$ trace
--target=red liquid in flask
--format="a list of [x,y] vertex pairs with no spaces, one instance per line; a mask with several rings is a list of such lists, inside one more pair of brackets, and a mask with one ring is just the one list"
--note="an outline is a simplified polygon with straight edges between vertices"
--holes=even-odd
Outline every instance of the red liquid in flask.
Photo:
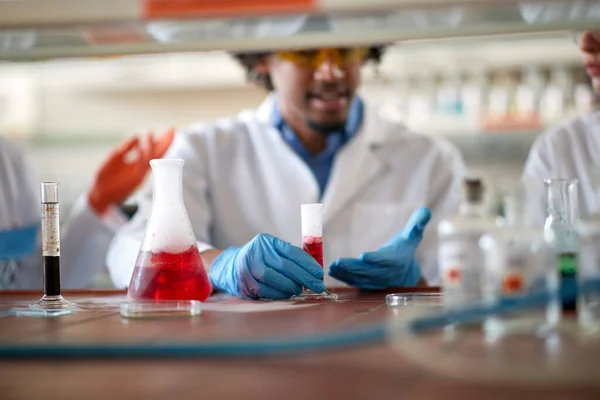
[[303,237],[303,249],[308,253],[318,262],[321,267],[323,267],[323,245],[321,237],[315,237],[307,235]]
[[129,288],[128,294],[130,298],[142,300],[196,300],[203,301],[207,299],[212,291],[212,287],[205,269],[199,252],[195,245],[187,250],[177,254],[162,252],[144,252],[140,253]]

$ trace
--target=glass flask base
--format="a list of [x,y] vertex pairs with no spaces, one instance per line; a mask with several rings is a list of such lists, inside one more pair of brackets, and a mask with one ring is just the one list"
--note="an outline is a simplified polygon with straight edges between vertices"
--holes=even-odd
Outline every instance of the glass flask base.
[[325,291],[321,293],[317,293],[307,289],[305,289],[301,294],[296,296],[292,296],[290,300],[295,301],[316,301],[337,300],[339,295]]
[[147,301],[133,301],[121,303],[120,308],[120,315],[125,318],[172,318],[193,317],[201,314],[201,302],[194,300],[157,300],[155,301],[149,300]]
[[45,295],[37,302],[28,306],[33,309],[54,310],[58,310],[74,308],[75,304],[65,299],[62,295],[50,296]]
[[595,334],[600,333],[600,303],[597,303],[592,306],[585,305],[590,308],[581,308],[578,314],[578,319],[579,325],[583,332],[590,334]]
[[43,317],[55,317],[72,314],[76,311],[76,304],[68,301],[60,295],[54,296],[48,296],[44,295],[37,303],[29,304],[27,308],[16,308],[9,311],[11,315],[20,316]]

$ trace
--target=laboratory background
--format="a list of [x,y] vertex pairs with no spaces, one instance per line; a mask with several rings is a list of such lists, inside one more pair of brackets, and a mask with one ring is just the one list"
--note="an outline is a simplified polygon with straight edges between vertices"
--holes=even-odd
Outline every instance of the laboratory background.
[[[546,33],[522,34],[427,41],[408,41],[395,44],[386,49],[380,66],[366,65],[359,94],[372,103],[376,103],[386,117],[400,120],[416,132],[445,137],[461,151],[471,175],[486,180],[488,205],[493,210],[501,207],[502,193],[519,179],[530,147],[539,134],[551,127],[597,107],[598,100],[593,92],[572,31]],[[198,121],[214,120],[234,115],[244,109],[256,107],[267,96],[263,89],[246,82],[244,70],[228,52],[210,51],[112,57],[97,57],[0,64],[0,133],[23,146],[39,180],[58,180],[61,190],[61,215],[65,216],[79,195],[87,189],[96,170],[105,156],[127,137],[151,131],[160,133],[172,127],[183,127]],[[112,287],[107,273],[96,279],[95,287]]]
[[[600,105],[600,0],[0,0],[0,137],[10,150],[0,154],[0,176],[8,189],[0,193],[4,231],[0,228],[0,398],[114,399],[118,398],[313,399],[599,399],[600,383],[600,170],[595,139]],[[365,102],[350,100],[360,71],[358,94]],[[28,182],[25,165],[33,170],[33,182]],[[362,136],[351,139],[365,119]],[[278,98],[264,90],[272,82]],[[334,165],[337,180],[327,178]]]

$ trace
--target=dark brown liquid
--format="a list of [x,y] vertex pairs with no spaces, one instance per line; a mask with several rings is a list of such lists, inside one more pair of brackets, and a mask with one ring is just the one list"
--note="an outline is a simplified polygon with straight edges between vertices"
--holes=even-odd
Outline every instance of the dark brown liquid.
[[60,275],[60,256],[43,256],[44,274],[44,291],[45,295],[50,296],[56,296],[61,294]]
[[[561,288],[569,288],[576,287],[577,283],[577,264],[578,260],[577,253],[561,253],[559,256],[559,267],[561,279]],[[577,312],[577,300],[575,299],[569,301],[562,301],[562,308],[563,312]]]

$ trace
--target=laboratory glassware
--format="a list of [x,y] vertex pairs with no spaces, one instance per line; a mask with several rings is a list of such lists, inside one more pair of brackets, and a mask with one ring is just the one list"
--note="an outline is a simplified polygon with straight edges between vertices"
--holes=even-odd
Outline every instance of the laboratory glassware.
[[[545,179],[544,183],[547,197],[547,216],[545,221],[544,230],[545,237],[549,240],[554,240],[557,254],[561,288],[570,287],[575,287],[577,283],[579,236],[578,188],[579,184],[577,179]],[[567,312],[576,311],[576,301],[562,302],[562,309]]]
[[[301,204],[301,232],[303,249],[315,259],[323,269],[323,234],[322,219],[323,205],[318,203],[316,204]],[[337,300],[337,294],[326,291],[322,293],[316,293],[304,287],[302,293],[292,297],[292,300],[303,301],[318,300]]]
[[129,303],[125,304],[126,311],[122,315],[153,313],[160,315],[168,314],[170,309],[178,314],[188,305],[187,310],[193,315],[198,308],[198,303],[207,299],[212,291],[212,287],[202,259],[197,247],[195,236],[183,201],[182,186],[184,159],[156,159],[150,161],[153,179],[153,202],[151,215],[147,223],[145,233],[128,290]]
[[554,328],[560,319],[559,280],[557,260],[553,241],[545,236],[542,227],[537,228],[525,218],[525,206],[523,190],[518,187],[505,196],[504,202],[505,218],[498,228],[484,234],[480,240],[480,246],[482,250],[484,269],[482,283],[483,303],[493,305],[508,301],[514,301],[541,293],[551,293],[546,307],[499,316],[491,316],[486,319],[484,326],[489,338],[493,338],[515,333],[528,333],[533,334]]
[[464,197],[457,213],[449,218],[442,220],[438,226],[438,259],[443,292],[443,301],[446,308],[460,307],[477,302],[481,300],[481,287],[482,257],[479,245],[479,240],[482,235],[495,227],[494,221],[488,216],[484,200],[484,187],[481,179],[476,178],[464,180]]
[[41,182],[41,210],[42,258],[44,271],[44,294],[39,301],[28,306],[33,309],[50,310],[57,310],[73,308],[75,304],[67,300],[62,296],[61,291],[60,260],[60,219],[59,211],[60,207],[58,195],[58,183],[54,182]]

